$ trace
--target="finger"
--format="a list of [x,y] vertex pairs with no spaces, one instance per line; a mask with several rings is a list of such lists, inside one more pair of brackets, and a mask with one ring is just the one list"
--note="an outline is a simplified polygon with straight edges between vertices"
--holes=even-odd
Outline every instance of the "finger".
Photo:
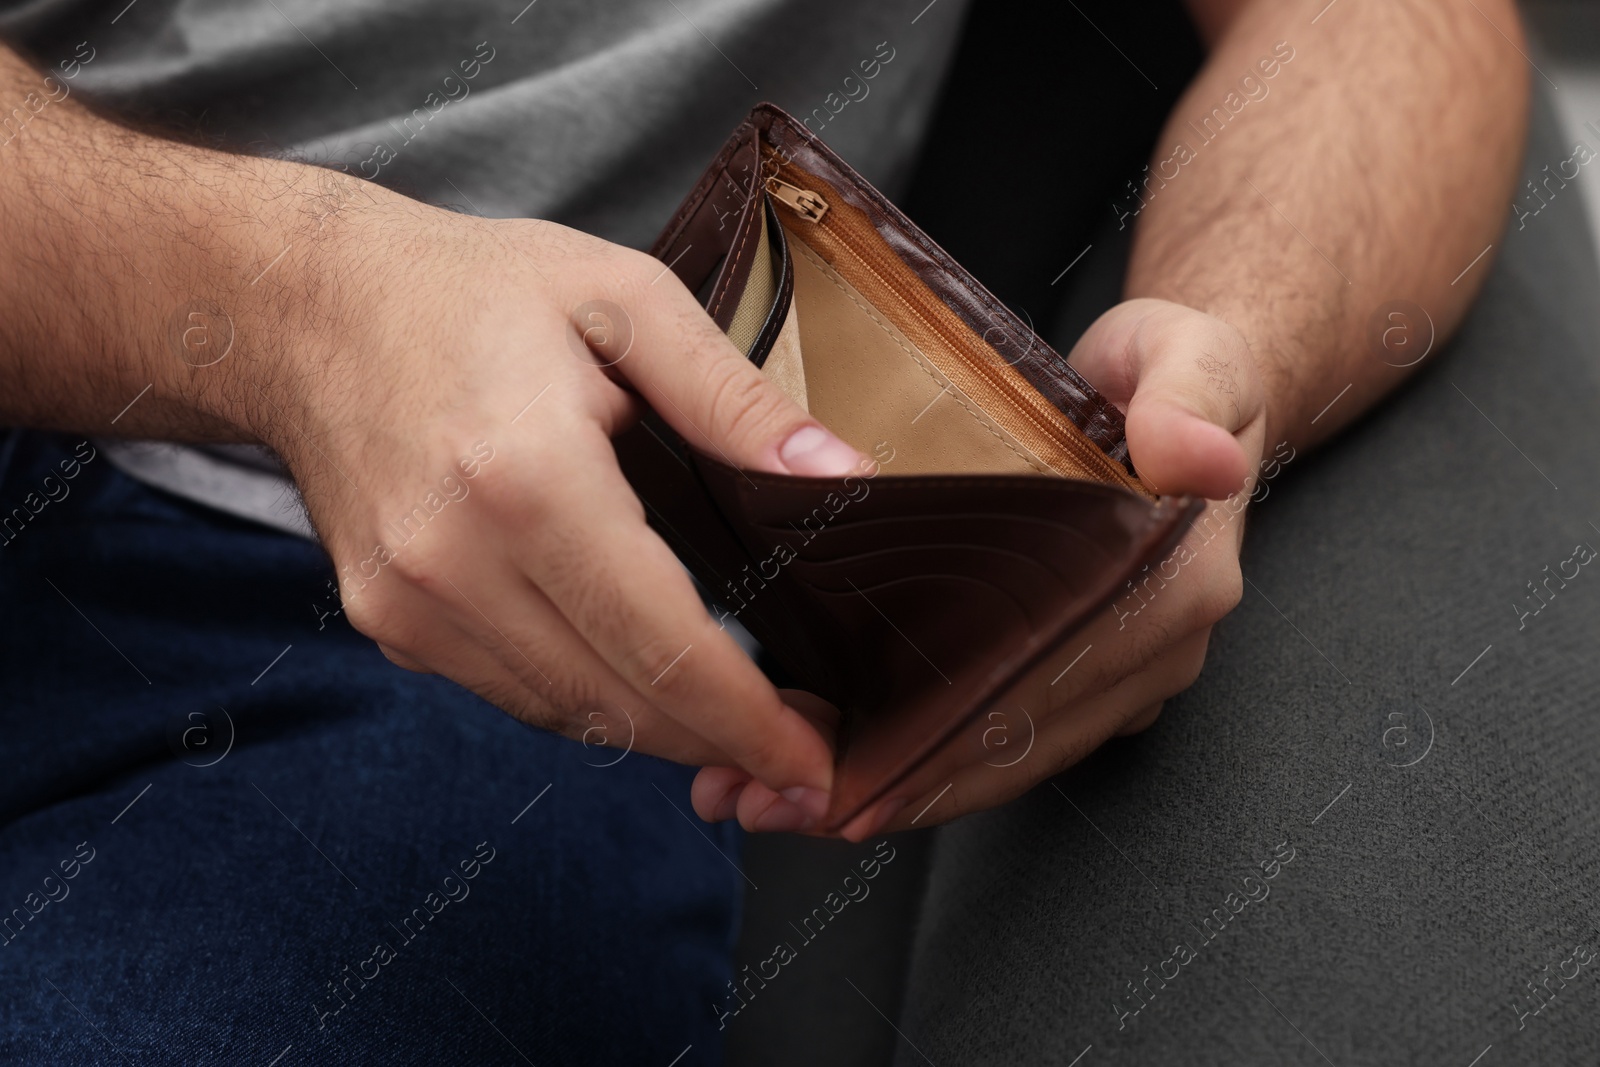
[[[655,268],[645,268],[615,293],[631,320],[631,349],[624,358],[615,352],[602,353],[660,416],[697,448],[741,468],[816,477],[840,477],[859,472],[864,457],[813,419],[732,345],[674,274],[645,257]],[[644,270],[654,269],[654,280],[644,281]]]
[[746,830],[761,832],[797,832],[812,828],[816,823],[802,807],[758,782],[750,782],[739,794],[735,807],[735,813],[740,823]]
[[698,771],[691,788],[691,804],[698,815],[707,822],[719,822],[733,817],[741,792],[753,781],[747,772],[735,767],[707,766]]
[[[1115,734],[1136,715],[1191,686],[1203,663],[1212,618],[1180,609],[1174,617],[1147,625],[1145,638],[1120,650],[1103,614],[1086,633],[1094,638],[1089,644],[1109,651],[1073,667],[1065,678],[1076,678],[1070,688],[1064,678],[1050,682],[1061,656],[1031,672],[993,705],[995,709],[960,733],[866,813],[851,821],[843,833],[870,833],[889,818],[888,807],[896,801],[910,807],[913,816],[942,787],[963,781],[970,792],[972,773],[994,770],[1020,794],[1029,783],[1079,761]],[[973,810],[945,799],[938,806],[946,812]],[[1003,729],[1004,746],[995,744],[996,716]],[[1070,647],[1062,655],[1077,658]]]
[[418,660],[412,658],[382,643],[378,643],[378,647],[381,653],[395,665],[409,671],[427,674],[435,673]]
[[[811,824],[804,809],[752,779],[748,773],[739,768],[705,767],[697,776],[694,789],[696,811],[708,821],[721,821],[738,815],[743,795],[748,792],[752,799],[744,804],[749,828],[770,829],[779,823],[790,824],[781,828],[796,828]],[[835,706],[815,695],[801,690],[783,689],[778,691],[786,704],[807,718],[833,748],[841,715]]]
[[730,796],[731,816],[737,818],[743,828],[750,832],[798,832],[812,836],[837,838],[838,832],[823,830],[816,821],[804,819],[802,810],[782,796],[756,781],[751,780]]
[[1236,330],[1208,315],[1164,301],[1135,300],[1117,306],[1097,320],[1073,349],[1072,361],[1092,382],[1105,383],[1108,395],[1125,409],[1129,453],[1142,478],[1162,493],[1192,493],[1217,500],[1241,489],[1252,472],[1249,452],[1238,436],[1264,431],[1264,396],[1249,350]]
[[[895,792],[844,827],[840,835],[857,843],[872,834],[939,824],[966,813],[993,808],[1027,792],[1042,781],[1074,765],[1151,709],[1190,685],[1203,664],[1210,634],[1209,628],[1181,640],[1149,666],[1110,689],[1054,715],[1039,726],[1037,738],[1027,757],[1014,764],[1000,767],[978,762],[953,769],[945,775],[919,775],[913,788]],[[954,744],[983,746],[970,732]]]
[[[409,669],[444,674],[530,725],[555,732],[591,748],[643,753],[693,765],[729,762],[729,757],[716,746],[650,705],[602,660],[539,590],[513,569],[468,564],[437,583],[438,594],[398,583],[386,595],[380,651]],[[366,604],[356,612],[366,626]]]
[[1164,380],[1153,380],[1132,398],[1126,420],[1126,433],[1130,457],[1142,480],[1163,494],[1190,494],[1210,499],[1221,499],[1244,488],[1253,468],[1245,448],[1228,430],[1195,411],[1182,391],[1188,381],[1175,373]]
[[1126,430],[1130,454],[1137,469],[1165,493],[1190,493],[1217,500],[1241,489],[1252,472],[1248,452],[1234,435],[1261,415],[1262,403],[1249,353],[1236,332],[1208,317],[1178,313],[1155,313],[1144,319],[1132,338],[1130,355],[1139,382],[1127,408]]
[[1132,736],[1145,731],[1154,725],[1162,710],[1165,702],[1157,702],[1132,716],[1118,731],[1116,736],[1123,737]]
[[[1235,554],[1222,546],[1198,545],[1201,535],[1192,532],[1186,540],[1189,563],[1170,581],[1153,580],[1138,593],[1126,595],[1133,608],[1117,604],[1101,614],[1074,639],[1016,683],[988,712],[936,753],[870,810],[879,822],[887,819],[889,805],[909,806],[909,818],[934,798],[922,794],[958,781],[969,767],[1039,766],[1034,751],[1044,733],[1044,723],[1066,717],[1083,738],[1084,747],[1066,762],[1075,762],[1149,708],[1190,685],[1203,662],[1204,642],[1197,658],[1176,660],[1195,673],[1165,675],[1161,664],[1173,662],[1170,651],[1201,635],[1236,605],[1242,584]],[[736,814],[747,829],[787,828],[788,819],[768,792],[753,787],[741,797]],[[1120,704],[1109,712],[1115,719],[1097,719],[1087,712],[1108,692],[1128,693],[1127,681],[1159,681],[1167,689],[1135,708]],[[849,832],[871,833],[872,820],[859,815],[850,825]],[[952,808],[948,798],[939,802],[942,809]],[[1030,755],[1025,761],[1016,757],[1022,750]]]
[[514,560],[608,665],[648,702],[709,741],[760,780],[821,816],[831,784],[832,760],[828,743],[801,714],[785,706],[774,688],[731,636],[709,616],[687,575],[665,544],[647,527],[640,504],[617,467],[610,443],[595,424],[579,421],[563,436],[564,452],[530,465],[527,484],[497,498],[516,512],[503,517],[502,528],[539,530],[538,544],[522,541],[506,545]]
[[836,748],[837,733],[841,720],[841,714],[838,708],[823,698],[804,690],[785,688],[778,691],[785,704],[806,718],[829,745],[830,750]]

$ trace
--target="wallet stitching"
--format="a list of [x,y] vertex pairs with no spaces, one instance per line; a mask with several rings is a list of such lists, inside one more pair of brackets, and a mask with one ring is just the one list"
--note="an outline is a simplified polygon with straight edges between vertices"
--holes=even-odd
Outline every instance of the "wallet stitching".
[[[939,270],[947,284],[960,291],[991,315],[1007,321],[1006,325],[1022,328],[1035,340],[1042,351],[1056,355],[1060,360],[1060,368],[1069,366],[1066,360],[1033,330],[1006,307],[970,283],[970,274],[956,264],[954,269],[940,249],[913,232],[903,231],[903,235],[907,237],[928,256],[930,263]],[[1083,392],[1080,386],[1065,375],[1052,374],[1051,377],[1067,377],[1065,385],[1071,388],[1070,398],[1074,407],[1079,409],[1086,422],[1104,424],[1104,408],[1110,403],[1103,397],[1091,398]],[[1034,356],[1031,349],[1024,358],[1043,367],[1047,371],[1054,372],[1060,370],[1042,355]],[[1087,429],[1078,427],[1087,434]]]
[[[733,255],[733,259],[727,269],[725,276],[731,279],[736,274],[742,261],[745,248],[752,234],[764,225],[764,218],[760,224],[751,224],[746,226],[746,231]],[[732,287],[731,284],[724,287],[714,306],[710,311],[711,316],[715,318]]]
[[726,171],[733,158],[747,143],[743,137],[747,127],[753,127],[754,123],[747,118],[732,134],[728,143],[713,161],[711,165],[682,204],[664,232],[673,235],[663,252],[668,251],[681,239],[681,229],[698,210]]
[[[871,319],[893,342],[910,356],[918,367],[936,384],[939,380],[927,364],[926,358],[900,340],[870,305],[864,303],[828,274],[836,273],[817,253],[802,242],[795,242],[803,253],[827,268],[823,275]],[[1048,465],[1021,450],[991,425],[992,418],[970,403],[961,389],[946,376],[942,387],[952,389],[952,396],[975,421],[1032,468],[1041,473],[1056,473]]]
[[[945,280],[989,312],[1009,318],[1013,325],[1024,326],[1018,318],[989,294],[970,274],[920,231],[877,190],[869,185],[859,189],[901,236],[907,239],[927,257],[928,262],[944,275]],[[1079,429],[1089,436],[1093,426],[1115,438],[1118,444],[1125,444],[1125,426],[1118,426],[1123,414],[1103,396],[1092,390],[1085,392],[1079,373],[1033,330],[1027,330],[1039,342],[1040,346],[1060,358],[1059,368],[1041,357],[1038,363],[1053,377],[1063,377],[1070,390],[1068,398],[1085,423]],[[766,135],[776,143],[786,139],[783,134],[798,135],[800,144],[811,149],[842,175],[855,175],[854,171],[811,131],[801,128],[791,117],[780,111],[773,117],[788,120],[775,131],[769,126]],[[1101,452],[1109,455],[1107,447],[1094,442]],[[1076,422],[1069,413],[1068,420]]]
[[[983,487],[996,489],[1013,488],[1032,491],[1043,485],[1059,488],[1060,492],[1091,492],[1099,495],[1130,496],[1132,492],[1118,485],[1077,478],[1048,478],[1044,481],[1025,475],[980,475],[927,475],[887,476],[899,486],[897,492],[918,491],[929,489],[971,488],[974,478],[981,479]],[[763,482],[774,487],[791,487],[796,480],[807,481],[813,480],[781,475],[770,475],[766,472],[732,467],[726,468],[752,483]],[[761,520],[751,520],[759,525]],[[1159,507],[1159,503],[1149,506]]]
[[758,368],[763,367],[792,308],[794,280],[794,269],[788,247],[787,235],[776,215],[769,196],[763,195],[762,209],[764,222],[775,257],[779,260],[779,280],[777,296],[758,335],[754,347],[748,357]]

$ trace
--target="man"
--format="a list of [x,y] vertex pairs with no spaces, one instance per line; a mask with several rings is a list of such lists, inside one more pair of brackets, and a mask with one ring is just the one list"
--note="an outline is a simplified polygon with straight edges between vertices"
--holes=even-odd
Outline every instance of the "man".
[[[54,881],[16,884],[23,916],[7,931],[9,1051],[23,1062],[167,1049],[271,1058],[338,1046],[344,1059],[419,1060],[467,1045],[480,1057],[711,1057],[734,877],[686,822],[682,774],[614,748],[705,767],[692,788],[697,812],[756,830],[809,830],[827,802],[829,745],[711,621],[619,474],[608,441],[645,401],[692,441],[762,470],[841,474],[859,459],[743,362],[663,266],[614,242],[642,245],[749,102],[768,95],[802,113],[870,60],[872,93],[818,132],[892,191],[903,181],[962,13],[951,1],[916,12],[789,5],[623,5],[601,14],[547,2],[514,11],[418,4],[375,14],[263,5],[222,16],[135,7],[87,19],[74,3],[19,7],[10,24],[51,77],[5,57],[11,115],[0,196],[9,234],[0,271],[6,423],[69,434],[12,433],[4,491],[29,504],[7,539],[9,737],[22,758],[6,797],[8,849]],[[1219,499],[1256,485],[1279,443],[1301,450],[1353,419],[1417,365],[1372,358],[1372,313],[1401,296],[1452,333],[1485,274],[1519,159],[1527,91],[1510,4],[1355,4],[1325,10],[1220,0],[1189,5],[1210,51],[1117,219],[1137,227],[1126,296],[1076,343],[1073,362],[1127,411],[1132,459],[1150,485]],[[1059,688],[1031,759],[1002,774],[980,764],[880,805],[848,830],[853,838],[999,805],[1118,734],[1138,731],[1200,672],[1212,626],[1240,600],[1237,519],[1133,620],[1114,608],[1084,635],[1094,653]],[[627,309],[635,347],[606,374],[572,322],[575,309],[596,299]],[[566,747],[492,719],[444,681],[395,675],[346,622],[400,666],[452,679],[524,721],[585,743]],[[282,459],[324,550],[267,528],[307,529],[267,455],[215,446],[257,442]],[[276,151],[247,157],[138,130],[200,119],[204,136]],[[196,754],[195,723],[238,748]],[[107,438],[193,443],[205,449],[132,447]],[[221,1032],[196,1029],[208,1009],[229,1017]],[[240,1018],[244,996],[282,1015]],[[441,212],[388,187],[465,208]],[[74,85],[116,117],[81,107]]]

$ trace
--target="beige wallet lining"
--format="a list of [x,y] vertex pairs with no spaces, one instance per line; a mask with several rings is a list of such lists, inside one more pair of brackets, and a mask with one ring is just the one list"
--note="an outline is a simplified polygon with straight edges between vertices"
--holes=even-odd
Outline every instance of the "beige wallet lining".
[[[872,454],[886,444],[894,451],[896,474],[1042,473],[1110,481],[1144,490],[1083,437],[1068,450],[1028,414],[1010,411],[1008,422],[1025,427],[1045,450],[1044,457],[1009,430],[940,367],[948,363],[953,371],[962,357],[955,352],[930,353],[911,340],[887,314],[841,276],[828,259],[805,239],[819,227],[779,207],[794,275],[794,290],[789,312],[763,367],[769,378],[831,430],[864,453]],[[776,292],[776,266],[771,277],[759,277],[772,262],[764,212],[757,254],[729,334],[747,353]],[[1094,452],[1087,467],[1080,459],[1086,445]],[[870,272],[876,269],[856,250]],[[1006,403],[1003,397],[990,396],[990,402]],[[923,336],[939,337],[923,327]]]

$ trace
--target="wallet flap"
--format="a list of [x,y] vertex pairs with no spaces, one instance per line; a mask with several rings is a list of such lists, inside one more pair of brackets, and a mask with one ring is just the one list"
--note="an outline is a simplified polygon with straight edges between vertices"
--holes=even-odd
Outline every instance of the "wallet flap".
[[[894,476],[891,449],[870,473],[832,481],[741,471],[697,452],[694,459],[720,511],[743,517],[737,531],[756,563],[729,606],[742,620],[753,607],[775,608],[794,617],[828,620],[807,636],[810,663],[794,662],[809,689],[841,709],[840,758],[827,826],[840,828],[968,724],[1113,599],[1130,577],[1169,551],[1191,523],[1199,503],[1167,496],[1152,504],[1126,490],[1081,480],[1034,476]],[[773,645],[770,651],[788,664],[794,649]]]
[[[927,474],[897,455],[893,441],[866,441],[870,418],[846,438],[875,458],[845,479],[798,478],[738,469],[689,447],[654,414],[616,440],[619,458],[652,523],[716,601],[720,617],[741,621],[795,682],[840,708],[839,760],[826,828],[839,829],[902,780],[1045,661],[1140,572],[1176,544],[1203,504],[1188,498],[1150,497],[1129,468],[1121,414],[1054,351],[803,126],[771,104],[763,104],[734,132],[651,249],[701,300],[724,331],[798,401],[838,406],[878,387],[909,458],[919,418],[896,392],[944,382],[953,394],[988,397],[936,438],[987,426],[982,438],[1019,441],[1055,442],[1076,457],[1059,468],[1047,462],[946,464],[983,473]],[[805,307],[796,294],[801,265],[808,269]],[[854,320],[853,307],[900,349]],[[871,371],[867,348],[882,350],[878,372]],[[789,182],[809,177],[825,197]]]

